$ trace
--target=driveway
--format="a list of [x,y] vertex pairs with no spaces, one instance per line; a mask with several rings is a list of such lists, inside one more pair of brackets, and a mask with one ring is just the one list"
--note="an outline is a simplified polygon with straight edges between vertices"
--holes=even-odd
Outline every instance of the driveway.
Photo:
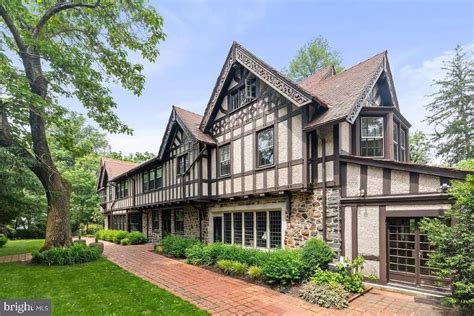
[[122,246],[104,242],[105,246],[104,255],[111,261],[132,273],[162,288],[166,289],[176,295],[215,315],[318,315],[442,315],[441,307],[415,302],[412,296],[373,289],[368,293],[352,302],[348,308],[343,310],[326,309],[291,296],[279,293],[268,288],[253,284],[194,266],[150,252],[152,248],[150,244],[134,246]]

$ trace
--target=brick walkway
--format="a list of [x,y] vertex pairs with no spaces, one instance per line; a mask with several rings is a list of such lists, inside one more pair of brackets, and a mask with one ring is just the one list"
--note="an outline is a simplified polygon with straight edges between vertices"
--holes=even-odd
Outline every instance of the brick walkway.
[[395,315],[441,315],[443,310],[439,307],[415,302],[413,297],[374,289],[368,293],[352,302],[348,308],[342,311],[322,308],[318,306],[307,303],[300,299],[271,290],[267,288],[222,275],[199,267],[194,266],[150,252],[151,245],[129,246],[121,246],[105,242],[105,256],[110,260],[123,268],[148,281],[175,294],[180,297],[213,314],[228,315],[232,314],[243,315],[249,314],[258,315]]
[[24,254],[20,254],[5,256],[0,256],[0,263],[19,262],[23,262],[30,261],[32,258],[31,253],[28,253]]

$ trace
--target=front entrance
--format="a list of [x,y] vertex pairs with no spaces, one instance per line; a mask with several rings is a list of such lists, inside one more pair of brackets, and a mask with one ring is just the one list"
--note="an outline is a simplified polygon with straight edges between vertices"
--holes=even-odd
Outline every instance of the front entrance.
[[163,237],[171,234],[172,232],[171,228],[172,226],[172,219],[171,210],[163,210],[162,213],[162,231]]
[[142,231],[142,217],[140,213],[133,213],[129,214],[129,230],[130,232],[137,231]]
[[427,236],[420,231],[419,225],[421,218],[387,218],[388,242],[388,264],[389,278],[390,282],[400,283],[411,286],[422,287],[437,290],[443,290],[447,288],[447,281],[442,284],[438,284],[435,273],[436,269],[429,267],[427,263],[428,262],[429,254],[433,251],[428,241]]

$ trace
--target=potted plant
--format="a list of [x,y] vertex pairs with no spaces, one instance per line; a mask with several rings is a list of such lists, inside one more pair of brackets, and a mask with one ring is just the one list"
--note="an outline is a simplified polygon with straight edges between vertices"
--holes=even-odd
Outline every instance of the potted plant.
[[95,242],[94,243],[90,243],[89,245],[90,247],[94,247],[98,249],[99,249],[100,254],[102,254],[104,249],[104,245],[103,243],[98,241],[98,237],[96,235],[95,240]]

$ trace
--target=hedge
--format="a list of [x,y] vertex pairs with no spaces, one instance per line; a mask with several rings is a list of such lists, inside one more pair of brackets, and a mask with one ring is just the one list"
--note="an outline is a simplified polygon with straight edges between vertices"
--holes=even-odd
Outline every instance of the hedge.
[[136,231],[130,233],[125,231],[119,230],[105,230],[100,230],[96,233],[96,237],[101,240],[104,240],[114,242],[121,245],[121,240],[125,239],[129,239],[130,244],[143,244],[147,242],[147,238],[142,232]]
[[32,262],[34,263],[52,265],[69,265],[94,261],[101,257],[100,251],[95,247],[89,247],[83,244],[75,243],[69,247],[63,247],[51,248],[42,252],[36,251],[32,252]]

